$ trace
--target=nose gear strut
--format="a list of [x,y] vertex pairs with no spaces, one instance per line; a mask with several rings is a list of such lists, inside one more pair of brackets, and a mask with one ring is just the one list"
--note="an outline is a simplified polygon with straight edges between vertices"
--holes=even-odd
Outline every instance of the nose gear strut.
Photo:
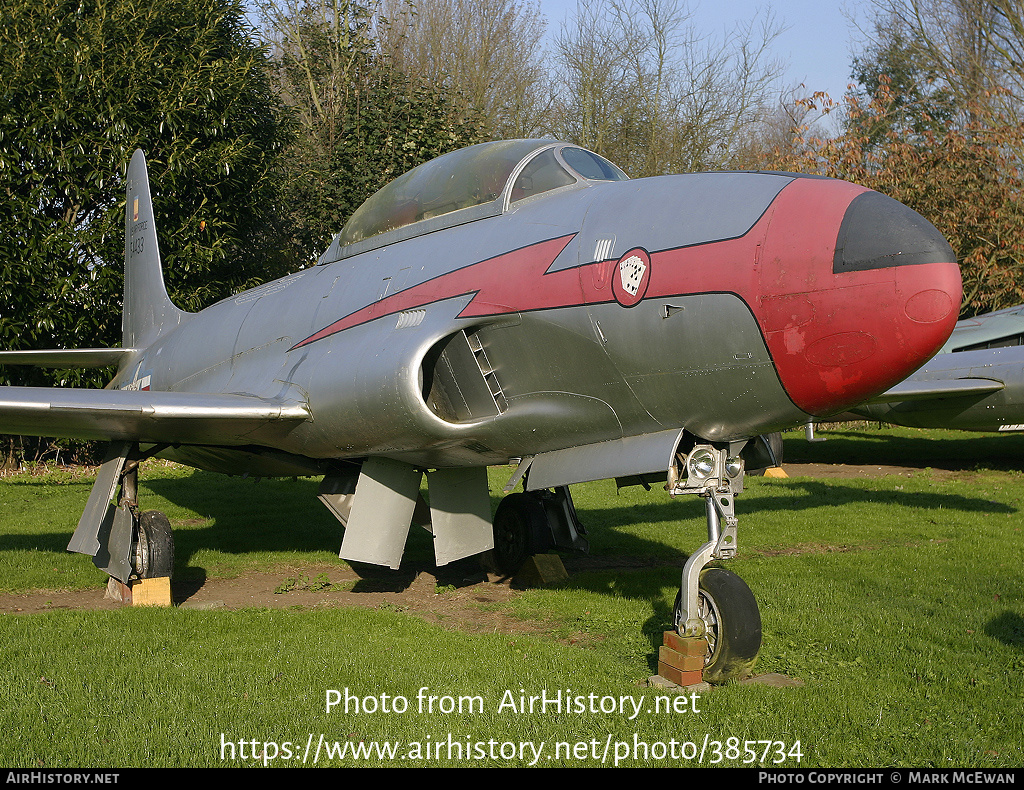
[[688,454],[677,454],[677,462],[669,471],[667,489],[672,497],[684,494],[696,494],[704,498],[709,540],[690,556],[684,566],[674,612],[674,626],[680,636],[703,638],[709,645],[703,678],[711,683],[743,678],[755,663],[761,645],[762,631],[760,615],[756,601],[746,584],[736,574],[721,568],[706,568],[710,561],[732,559],[737,552],[737,521],[734,508],[734,498],[743,488],[743,461],[737,456],[731,456],[727,450],[708,445],[697,445]]

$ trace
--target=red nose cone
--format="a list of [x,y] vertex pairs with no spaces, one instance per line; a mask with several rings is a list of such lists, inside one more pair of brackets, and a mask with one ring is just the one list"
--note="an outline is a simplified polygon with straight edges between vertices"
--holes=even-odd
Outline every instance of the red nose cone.
[[822,416],[837,413],[862,402],[900,382],[935,354],[950,334],[957,319],[961,297],[960,272],[951,249],[936,229],[922,217],[896,201],[846,182],[800,178],[785,188],[775,202],[761,257],[761,325],[784,387],[796,405],[811,415]]

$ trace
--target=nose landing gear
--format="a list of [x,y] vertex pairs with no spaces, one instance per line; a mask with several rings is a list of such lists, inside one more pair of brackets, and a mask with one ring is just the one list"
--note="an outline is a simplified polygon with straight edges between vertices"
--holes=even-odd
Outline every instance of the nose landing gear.
[[708,644],[703,680],[714,684],[746,678],[756,661],[762,639],[761,619],[756,600],[746,583],[734,573],[726,569],[706,566],[710,561],[732,558],[736,552],[737,520],[734,513],[734,496],[741,491],[744,471],[742,460],[721,449],[708,445],[697,445],[670,470],[667,489],[672,497],[690,492],[705,498],[708,533],[708,541],[690,556],[683,569],[680,590],[677,595],[673,614],[675,630],[682,636],[704,639]]

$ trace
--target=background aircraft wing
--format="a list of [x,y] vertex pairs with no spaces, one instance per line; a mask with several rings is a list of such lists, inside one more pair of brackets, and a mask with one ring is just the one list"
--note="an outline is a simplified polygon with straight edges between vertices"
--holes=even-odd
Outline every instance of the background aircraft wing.
[[917,401],[985,394],[1001,390],[1005,387],[1004,383],[997,380],[978,378],[962,378],[960,379],[912,379],[904,381],[885,392],[869,400],[866,404],[890,403],[904,401]]
[[285,431],[311,417],[305,404],[235,394],[0,386],[0,433],[47,436],[94,440],[122,440],[149,443],[236,445],[255,443],[277,432]]

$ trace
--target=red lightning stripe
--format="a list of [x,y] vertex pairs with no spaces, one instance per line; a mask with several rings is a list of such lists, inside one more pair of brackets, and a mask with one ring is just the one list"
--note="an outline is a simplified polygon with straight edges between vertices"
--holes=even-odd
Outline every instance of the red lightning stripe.
[[[649,258],[645,299],[701,293],[733,293],[747,305],[755,317],[781,381],[794,403],[809,414],[828,414],[856,404],[890,387],[932,355],[951,332],[960,299],[960,273],[955,261],[835,273],[833,264],[838,230],[852,200],[866,189],[846,182],[798,178],[783,190],[752,228],[738,238],[711,240],[691,246],[642,253]],[[576,235],[570,234],[522,247],[439,276],[374,302],[336,321],[292,347],[298,348],[376,319],[451,298],[473,295],[458,317],[467,318],[613,302],[618,260],[594,261],[549,272],[550,267]]]
[[458,316],[463,318],[578,305],[582,303],[579,275],[575,267],[546,274],[547,270],[576,234],[570,234],[530,245],[453,271],[381,299],[336,321],[295,345],[295,349],[372,320],[454,297],[470,294],[476,295]]

